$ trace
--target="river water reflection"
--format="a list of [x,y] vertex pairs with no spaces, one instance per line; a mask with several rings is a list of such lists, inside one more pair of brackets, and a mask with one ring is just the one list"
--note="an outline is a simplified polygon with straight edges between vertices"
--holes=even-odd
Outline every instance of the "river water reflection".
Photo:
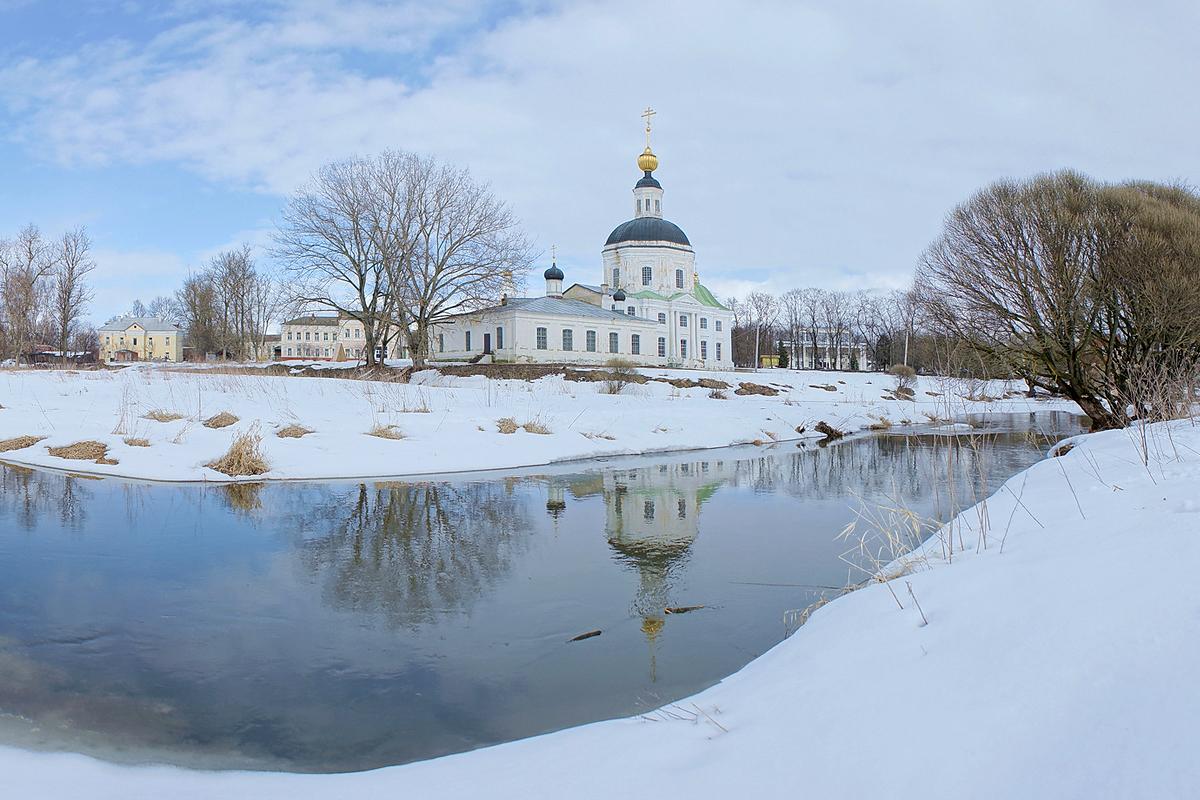
[[[578,466],[549,475],[452,477],[444,480],[223,487],[149,485],[0,467],[0,740],[32,747],[79,750],[118,760],[157,760],[198,766],[330,771],[364,769],[439,755],[595,720],[648,710],[713,684],[782,639],[785,611],[804,607],[855,575],[841,557],[848,545],[835,539],[859,502],[901,496],[916,512],[946,518],[953,497],[966,498],[981,479],[992,488],[1042,456],[1050,440],[1080,431],[1077,419],[1062,413],[992,419],[986,449],[959,448],[956,490],[946,480],[949,436],[933,433],[859,438],[825,448],[791,443]],[[704,605],[688,614],[664,614],[666,607]],[[567,640],[593,629],[603,634],[576,643]]]

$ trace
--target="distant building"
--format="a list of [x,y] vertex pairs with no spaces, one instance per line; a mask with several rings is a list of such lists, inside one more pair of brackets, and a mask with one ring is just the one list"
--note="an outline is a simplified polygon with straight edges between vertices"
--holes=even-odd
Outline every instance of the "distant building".
[[105,362],[127,362],[152,361],[179,362],[183,360],[182,332],[177,325],[154,317],[119,317],[99,328],[100,352],[101,360]]
[[[362,323],[358,320],[342,315],[307,315],[288,320],[282,324],[279,340],[272,348],[279,354],[275,357],[283,360],[330,361],[362,360],[366,358],[366,342]],[[376,359],[398,359],[407,357],[407,346],[403,336],[389,332],[386,355],[380,342],[376,342]]]
[[[830,331],[824,328],[815,330],[815,345],[813,330],[802,330],[798,339],[794,341],[785,339],[780,342],[789,355],[789,367],[793,369],[821,369],[866,370],[873,369],[874,365],[868,362],[866,343],[853,341],[849,336],[836,336]],[[777,353],[760,355],[763,361],[762,366],[777,366],[778,358]]]

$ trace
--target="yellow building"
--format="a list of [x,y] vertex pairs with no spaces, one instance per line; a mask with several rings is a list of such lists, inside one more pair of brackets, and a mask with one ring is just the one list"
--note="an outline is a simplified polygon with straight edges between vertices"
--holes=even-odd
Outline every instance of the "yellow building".
[[177,325],[156,318],[144,317],[122,317],[111,321],[99,329],[101,359],[105,362],[163,361],[170,362],[182,361],[182,332]]

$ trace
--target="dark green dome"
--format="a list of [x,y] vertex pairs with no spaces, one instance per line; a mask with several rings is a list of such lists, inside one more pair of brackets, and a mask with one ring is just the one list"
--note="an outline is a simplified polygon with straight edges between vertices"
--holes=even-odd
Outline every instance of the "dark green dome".
[[625,242],[649,242],[664,241],[682,245],[690,246],[690,242],[685,234],[677,225],[659,217],[646,216],[629,220],[616,227],[609,236],[605,245],[619,244]]

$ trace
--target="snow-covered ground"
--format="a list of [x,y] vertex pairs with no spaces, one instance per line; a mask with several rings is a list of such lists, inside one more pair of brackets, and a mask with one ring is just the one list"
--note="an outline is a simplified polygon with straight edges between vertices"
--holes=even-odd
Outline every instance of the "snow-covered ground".
[[252,797],[262,799],[436,797],[638,797],[1194,798],[1200,790],[1200,762],[1193,756],[1200,727],[1200,695],[1194,684],[1200,665],[1200,604],[1194,584],[1200,557],[1200,426],[1181,422],[1078,437],[1065,455],[1045,459],[1012,479],[981,508],[967,510],[910,562],[910,574],[845,595],[817,611],[795,635],[711,689],[645,717],[604,722],[460,755],[362,773],[335,775],[189,771],[177,768],[116,766],[78,755],[30,753],[0,747],[0,779],[12,797],[171,798]]
[[[972,385],[936,378],[920,378],[913,399],[889,399],[895,381],[885,374],[765,370],[756,374],[649,370],[645,374],[670,378],[715,379],[732,384],[720,400],[706,388],[677,388],[661,381],[628,386],[618,395],[604,394],[602,383],[569,381],[557,375],[532,381],[446,376],[431,370],[416,373],[409,384],[336,378],[224,374],[218,369],[168,370],[146,364],[118,371],[3,371],[0,376],[0,442],[26,436],[46,438],[30,446],[0,453],[0,459],[21,464],[154,480],[228,480],[205,465],[222,455],[239,432],[257,430],[271,470],[259,479],[395,476],[521,467],[599,456],[701,448],[819,436],[814,427],[821,421],[846,432],[876,424],[924,424],[972,413],[1078,409],[1064,400],[1024,398],[1021,385]],[[47,448],[92,440],[109,446],[105,463],[52,456]],[[775,396],[735,394],[741,381],[769,385],[780,392]],[[549,433],[500,433],[497,422],[505,417]],[[240,418],[236,424],[216,430],[205,427],[202,421],[224,411]],[[279,438],[275,432],[293,423],[314,431],[301,438]],[[367,435],[376,426],[392,426],[403,439]],[[153,410],[182,415],[175,421],[157,422],[144,417]],[[963,395],[996,399],[969,401]]]

